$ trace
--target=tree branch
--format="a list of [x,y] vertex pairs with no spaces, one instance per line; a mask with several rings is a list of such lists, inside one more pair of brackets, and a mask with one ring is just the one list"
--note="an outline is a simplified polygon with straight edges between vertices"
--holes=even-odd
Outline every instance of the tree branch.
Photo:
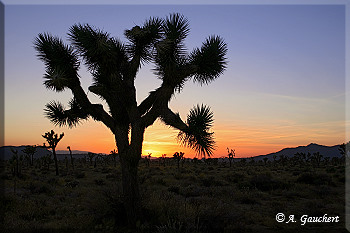
[[96,120],[102,121],[110,130],[114,133],[116,129],[115,127],[114,120],[103,108],[104,107],[100,104],[92,104],[85,93],[80,84],[71,88],[73,94],[76,100],[82,108],[86,110],[86,112],[90,115]]
[[182,121],[180,117],[179,113],[175,113],[173,112],[168,108],[164,109],[162,109],[161,112],[160,119],[166,124],[181,131],[186,131],[188,128],[187,124]]

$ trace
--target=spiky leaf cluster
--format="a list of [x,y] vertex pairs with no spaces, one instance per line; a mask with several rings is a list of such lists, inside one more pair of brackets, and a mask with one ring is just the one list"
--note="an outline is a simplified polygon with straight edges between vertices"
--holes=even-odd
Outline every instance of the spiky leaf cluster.
[[74,97],[69,103],[69,107],[71,108],[66,110],[62,104],[58,102],[54,101],[49,102],[45,107],[46,107],[44,110],[46,117],[50,119],[50,120],[54,125],[62,127],[63,126],[67,126],[70,128],[77,126],[81,121],[82,120],[84,120],[88,118],[88,114],[82,109]]
[[38,53],[38,58],[43,61],[46,66],[46,73],[44,76],[44,86],[49,89],[57,91],[63,91],[66,87],[70,88],[79,82],[77,75],[78,70],[80,65],[77,54],[73,47],[65,45],[62,40],[47,33],[37,35],[39,36],[34,40],[34,47]]
[[58,137],[58,134],[53,131],[55,130],[50,130],[52,131],[47,132],[43,135],[41,136],[46,139],[49,144],[49,148],[54,149],[55,149],[59,141],[63,138],[64,134],[65,133],[61,133]]
[[215,142],[214,138],[213,133],[209,131],[212,126],[213,122],[213,113],[208,106],[202,105],[200,106],[198,105],[191,109],[187,117],[187,123],[188,127],[185,131],[180,131],[178,135],[178,139],[183,145],[191,148],[197,152],[201,156],[206,157],[206,156],[210,157],[215,149]]

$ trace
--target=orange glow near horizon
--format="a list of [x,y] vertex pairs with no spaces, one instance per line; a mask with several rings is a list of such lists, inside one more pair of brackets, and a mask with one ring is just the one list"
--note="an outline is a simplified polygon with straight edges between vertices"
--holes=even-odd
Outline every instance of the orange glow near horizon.
[[[235,149],[236,157],[248,157],[266,154],[276,152],[284,148],[289,147],[305,146],[311,143],[316,143],[329,146],[344,143],[345,133],[340,130],[344,128],[344,122],[334,122],[334,124],[322,125],[317,125],[317,128],[293,125],[288,126],[268,125],[252,125],[241,122],[237,125],[229,124],[219,124],[220,120],[218,122],[213,129],[215,133],[216,143],[216,149],[213,155],[215,159],[223,156],[227,156],[227,147],[231,149]],[[67,150],[67,146],[70,146],[72,150],[89,151],[96,153],[104,153],[109,154],[112,150],[116,148],[113,134],[100,122],[89,121],[74,129],[60,128],[52,127],[57,134],[64,132],[65,135],[58,145],[57,150]],[[150,152],[152,157],[161,157],[164,153],[167,157],[171,157],[176,152],[184,152],[186,158],[193,158],[197,155],[192,149],[183,147],[177,143],[176,138],[178,131],[168,127],[157,120],[154,125],[146,129],[144,138],[142,155],[148,155]],[[5,139],[5,145],[42,145],[45,140],[40,136],[45,133],[39,126],[29,133],[19,136],[8,135]],[[331,132],[328,135],[324,132]]]

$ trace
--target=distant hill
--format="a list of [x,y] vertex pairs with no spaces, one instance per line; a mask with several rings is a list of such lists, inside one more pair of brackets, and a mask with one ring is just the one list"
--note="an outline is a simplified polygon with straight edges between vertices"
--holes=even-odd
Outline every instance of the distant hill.
[[[26,146],[2,146],[4,147],[0,147],[0,158],[3,160],[7,160],[11,158],[13,154],[11,150],[11,148],[12,148],[18,151],[18,155],[24,155],[26,154],[21,151],[24,150]],[[34,158],[39,158],[48,154],[51,154],[52,152],[45,148],[39,147],[38,146],[35,155],[34,153]]]
[[[7,160],[11,158],[13,154],[11,150],[11,148],[12,148],[18,151],[18,155],[24,155],[26,154],[21,151],[27,146],[2,146],[4,147],[0,147],[0,159],[5,160]],[[39,158],[48,154],[52,154],[53,153],[49,150],[45,148],[39,147],[38,146],[35,154],[34,155],[34,159]],[[70,158],[69,151],[59,150],[56,151],[56,152],[58,160],[64,160],[66,154],[68,158]],[[72,154],[74,158],[84,158],[84,156],[89,152],[85,151],[72,150]]]
[[297,153],[308,153],[308,152],[312,154],[318,152],[325,157],[331,157],[329,158],[336,157],[341,157],[341,155],[339,149],[340,145],[330,146],[326,146],[313,143],[310,144],[306,146],[300,146],[293,148],[285,148],[277,152],[268,154],[266,155],[255,156],[254,159],[255,161],[261,160],[266,157],[270,160],[273,160],[273,156],[276,155],[276,159],[279,159],[280,156],[283,155],[287,157],[292,157]]
[[[254,159],[256,161],[263,160],[266,156],[269,160],[273,160],[273,156],[276,155],[276,159],[279,159],[280,156],[283,155],[287,157],[293,157],[297,153],[308,153],[308,152],[312,154],[316,152],[320,152],[323,157],[340,157],[341,155],[338,149],[340,145],[330,146],[325,146],[313,143],[306,146],[300,146],[293,148],[285,148],[277,152],[272,153],[264,155],[255,156]],[[17,150],[19,155],[24,154],[22,151],[26,146],[4,146],[0,148],[0,159],[8,160],[12,156],[11,147]],[[38,147],[36,153],[34,154],[34,158],[39,158],[48,154],[49,153],[51,154],[52,152],[45,148]],[[89,152],[87,151],[72,150],[73,158],[82,158]],[[59,150],[55,152],[57,152],[57,156],[59,160],[63,160],[66,154],[69,157],[69,150]],[[151,161],[159,158],[157,157],[151,157]],[[236,158],[233,160],[237,161],[242,158]],[[225,161],[228,159],[220,159]],[[144,157],[146,156],[141,156]]]

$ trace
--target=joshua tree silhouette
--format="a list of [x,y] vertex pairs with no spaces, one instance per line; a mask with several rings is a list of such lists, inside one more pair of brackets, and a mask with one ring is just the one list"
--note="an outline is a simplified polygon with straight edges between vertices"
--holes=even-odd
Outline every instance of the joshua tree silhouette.
[[117,159],[118,153],[115,149],[112,151],[110,151],[110,155],[112,155],[114,161],[114,165],[116,168],[117,164]]
[[[214,135],[210,131],[213,121],[213,114],[208,106],[198,105],[190,111],[186,122],[182,121],[179,114],[169,109],[169,102],[176,93],[181,91],[186,81],[192,80],[200,84],[207,84],[219,77],[226,68],[226,60],[227,46],[220,36],[211,36],[204,42],[200,48],[195,48],[190,54],[185,50],[184,41],[189,32],[188,20],[180,14],[172,14],[165,18],[149,18],[142,26],[135,26],[129,30],[125,30],[124,34],[129,41],[125,44],[112,37],[107,33],[88,25],[75,24],[70,29],[68,35],[71,46],[64,44],[62,40],[47,33],[39,34],[35,40],[34,47],[38,53],[38,57],[44,62],[46,69],[44,85],[48,88],[58,92],[68,89],[72,91],[73,97],[69,104],[70,109],[66,109],[61,103],[53,101],[47,104],[45,110],[46,115],[55,125],[73,127],[90,117],[95,120],[103,122],[114,135],[122,169],[122,181],[124,202],[127,212],[129,223],[134,223],[141,217],[141,201],[139,192],[137,170],[141,155],[145,129],[151,125],[159,118],[166,124],[179,130],[178,139],[180,143],[193,149],[202,156],[211,156],[215,147]],[[135,78],[142,64],[152,61],[155,65],[154,73],[162,82],[160,87],[151,92],[142,102],[138,104],[136,98]],[[80,55],[93,76],[93,84],[89,87],[89,91],[95,94],[105,101],[109,108],[109,112],[105,111],[102,105],[91,103],[81,85],[78,73]]]
[[235,151],[236,150],[232,149],[231,150],[227,147],[229,161],[230,163],[230,168],[232,165],[232,161],[235,156]]
[[68,151],[69,150],[71,161],[72,168],[74,171],[74,159],[72,155],[71,147],[69,146],[67,146]]
[[43,135],[41,136],[44,137],[46,139],[49,145],[49,146],[46,147],[52,149],[52,152],[54,156],[54,160],[55,164],[56,173],[57,177],[59,175],[58,164],[57,157],[55,149],[59,141],[63,138],[64,134],[65,133],[61,133],[59,137],[57,133],[56,135],[55,133],[52,129],[51,131],[46,133]]
[[180,161],[182,160],[185,153],[183,152],[175,152],[173,156],[174,158],[177,162],[178,171],[180,168]]
[[25,147],[22,151],[23,152],[27,155],[29,156],[30,160],[30,165],[33,166],[33,162],[34,158],[33,158],[35,153],[37,149],[36,145],[29,145]]

